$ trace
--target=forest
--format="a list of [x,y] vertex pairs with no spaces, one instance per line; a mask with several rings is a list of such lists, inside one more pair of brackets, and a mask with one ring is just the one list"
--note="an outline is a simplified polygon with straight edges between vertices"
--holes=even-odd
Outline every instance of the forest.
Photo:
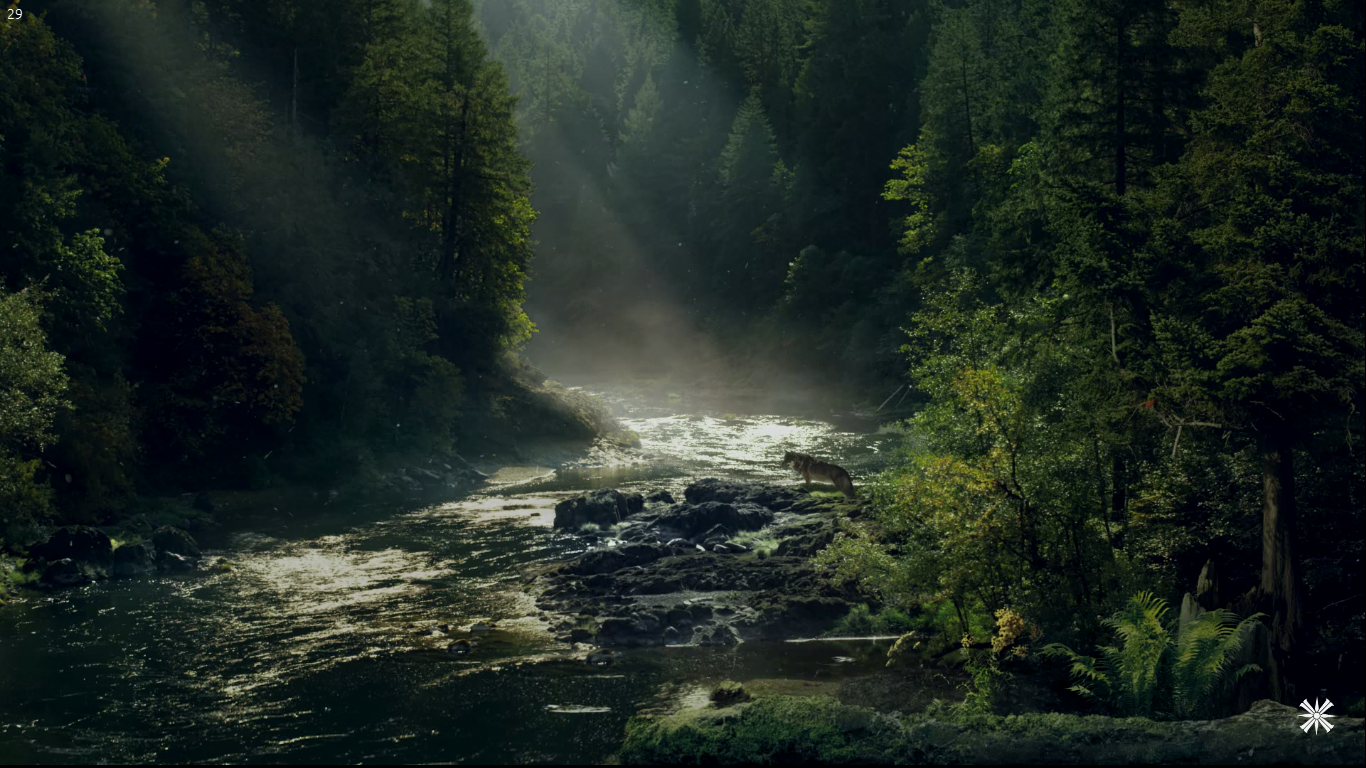
[[[545,378],[533,366],[599,375],[690,370],[719,360],[734,382],[798,376],[808,386],[872,410],[902,392],[894,459],[859,484],[867,507],[812,556],[831,584],[863,598],[869,628],[918,614],[972,651],[1021,621],[1080,669],[1076,686],[1104,711],[1165,717],[1228,714],[1258,697],[1293,704],[1366,676],[1366,8],[1349,0],[4,0],[0,8],[0,567],[59,526],[113,526],[146,508],[146,499],[285,485],[329,489],[395,457],[480,455],[511,422],[529,444],[542,428],[541,411],[520,411]],[[1154,680],[1143,693],[1081,654],[1198,593],[1215,637],[1254,636],[1251,683],[1228,683],[1226,701]],[[1021,623],[994,653],[968,657],[977,695],[990,700]]]

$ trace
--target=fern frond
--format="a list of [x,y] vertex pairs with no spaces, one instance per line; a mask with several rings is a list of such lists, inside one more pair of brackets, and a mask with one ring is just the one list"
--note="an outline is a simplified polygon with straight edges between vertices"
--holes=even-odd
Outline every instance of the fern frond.
[[[1234,612],[1224,609],[1219,609],[1206,612],[1184,626],[1177,642],[1177,651],[1173,665],[1174,696],[1177,713],[1183,716],[1193,716],[1206,709],[1218,688],[1229,683],[1229,674],[1234,660],[1240,652],[1251,625],[1261,618],[1263,614],[1255,614],[1240,622]],[[1238,671],[1235,680],[1250,671],[1246,666]]]

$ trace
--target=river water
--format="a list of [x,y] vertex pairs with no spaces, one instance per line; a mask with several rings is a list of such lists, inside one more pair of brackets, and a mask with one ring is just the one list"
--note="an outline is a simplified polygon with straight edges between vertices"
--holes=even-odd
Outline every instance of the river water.
[[[643,708],[669,708],[701,700],[714,682],[729,678],[792,689],[820,689],[845,677],[866,674],[883,662],[885,647],[866,642],[746,643],[733,648],[678,647],[628,650],[614,666],[593,669],[568,657],[521,590],[526,566],[583,552],[583,540],[551,530],[554,503],[572,493],[596,487],[681,490],[690,480],[710,476],[799,482],[794,473],[778,465],[785,449],[815,454],[845,465],[856,479],[880,467],[896,438],[888,433],[766,405],[708,404],[675,392],[648,399],[632,392],[592,386],[643,441],[640,452],[602,453],[569,467],[511,467],[494,474],[487,486],[465,497],[438,504],[334,502],[238,511],[202,540],[208,556],[227,558],[235,573],[123,580],[49,594],[32,593],[0,609],[0,763],[371,763],[596,763],[619,746],[625,721]],[[483,620],[498,623],[469,656],[451,656],[443,647]],[[452,624],[450,635],[432,637],[418,632],[440,623]]]

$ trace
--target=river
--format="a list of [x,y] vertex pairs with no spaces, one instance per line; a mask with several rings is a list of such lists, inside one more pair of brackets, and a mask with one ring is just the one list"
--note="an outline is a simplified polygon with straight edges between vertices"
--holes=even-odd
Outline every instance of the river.
[[[521,589],[524,566],[584,551],[583,539],[550,529],[555,502],[575,492],[598,487],[679,492],[690,480],[710,476],[797,482],[796,475],[778,464],[785,449],[834,459],[858,478],[882,466],[895,436],[792,411],[763,404],[707,404],[680,393],[648,398],[632,391],[591,386],[642,439],[640,452],[604,453],[570,467],[506,467],[471,495],[437,504],[332,502],[296,508],[261,508],[235,514],[202,540],[210,557],[224,557],[237,568],[233,573],[121,580],[57,593],[30,593],[0,609],[0,763],[597,763],[617,749],[626,719],[644,708],[669,708],[704,696],[712,684],[726,678],[816,689],[845,677],[864,674],[882,664],[884,647],[866,642],[745,643],[733,648],[676,647],[628,650],[611,667],[593,668],[568,658]],[[447,655],[444,645],[479,620],[498,623],[469,656]],[[421,636],[418,631],[442,622],[454,625],[447,637]]]

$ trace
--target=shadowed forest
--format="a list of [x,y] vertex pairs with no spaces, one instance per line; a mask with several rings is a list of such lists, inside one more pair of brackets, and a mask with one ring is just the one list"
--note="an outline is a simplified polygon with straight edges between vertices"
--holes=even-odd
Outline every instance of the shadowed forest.
[[[394,456],[457,457],[613,432],[604,408],[546,381],[541,371],[600,380],[645,376],[772,392],[796,386],[872,415],[892,401],[899,447],[888,468],[857,481],[867,510],[849,517],[813,558],[830,583],[862,596],[845,627],[870,634],[926,631],[962,644],[972,712],[996,712],[1014,666],[1063,657],[1077,698],[1095,711],[1175,719],[1235,714],[1262,697],[1293,705],[1326,691],[1345,706],[1361,701],[1366,670],[1366,527],[1363,116],[1366,10],[1343,0],[449,0],[0,0],[0,567],[0,596],[37,578],[20,574],[21,560],[57,526],[120,526],[160,499],[227,489],[332,488],[373,474]],[[1100,650],[1114,632],[1152,644]]]

